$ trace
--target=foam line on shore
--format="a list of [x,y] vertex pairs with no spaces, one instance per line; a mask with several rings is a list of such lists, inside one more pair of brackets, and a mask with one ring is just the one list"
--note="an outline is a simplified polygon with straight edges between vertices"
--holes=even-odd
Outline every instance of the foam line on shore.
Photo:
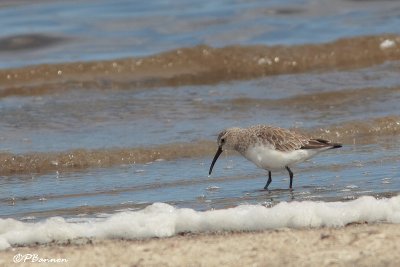
[[31,223],[23,222],[13,219],[0,219],[0,249],[5,249],[11,246],[28,245],[38,243],[43,244],[51,242],[66,242],[71,239],[82,238],[96,238],[111,239],[115,238],[132,239],[138,239],[156,237],[169,237],[181,233],[190,232],[197,233],[227,231],[255,231],[271,229],[287,228],[341,227],[348,224],[361,222],[374,223],[384,222],[391,223],[400,223],[400,196],[390,198],[376,199],[368,195],[355,200],[346,202],[314,202],[310,201],[296,202],[282,202],[271,208],[260,205],[242,205],[227,209],[205,211],[201,212],[186,208],[177,208],[164,203],[155,203],[139,211],[130,211],[113,214],[106,218],[72,219],[67,219],[60,217],[53,217],[40,222]]

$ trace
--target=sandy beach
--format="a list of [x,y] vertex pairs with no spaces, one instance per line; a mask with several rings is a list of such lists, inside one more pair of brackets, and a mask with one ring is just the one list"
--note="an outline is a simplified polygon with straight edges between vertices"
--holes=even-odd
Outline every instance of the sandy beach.
[[[284,229],[259,232],[247,232],[196,234],[188,234],[169,238],[140,240],[75,240],[67,244],[55,244],[13,248],[0,252],[0,266],[27,266],[34,265],[38,266],[38,261],[33,265],[32,260],[35,256],[23,263],[23,257],[29,254],[37,254],[37,259],[64,259],[68,262],[52,263],[40,263],[40,266],[182,266],[400,266],[399,248],[400,232],[400,224],[354,224],[343,228],[295,229]],[[14,263],[13,258],[18,254],[22,254],[17,257],[20,263]]]

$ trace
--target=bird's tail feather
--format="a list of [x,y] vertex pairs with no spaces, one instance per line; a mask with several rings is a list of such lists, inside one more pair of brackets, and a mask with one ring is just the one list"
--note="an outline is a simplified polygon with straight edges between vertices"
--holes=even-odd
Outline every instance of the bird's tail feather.
[[342,147],[342,144],[338,143],[331,143],[330,141],[322,139],[316,138],[318,139],[313,139],[309,140],[307,144],[300,148],[303,149],[311,149],[326,148],[331,149],[338,148]]
[[342,147],[342,144],[338,143],[331,143],[332,146],[331,149],[340,148]]

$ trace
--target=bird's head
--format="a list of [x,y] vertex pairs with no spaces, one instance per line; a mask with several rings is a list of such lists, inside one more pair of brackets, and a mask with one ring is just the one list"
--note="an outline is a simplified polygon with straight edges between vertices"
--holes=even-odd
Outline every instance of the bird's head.
[[238,133],[239,133],[241,129],[239,128],[228,128],[219,133],[217,140],[218,148],[218,149],[214,157],[211,165],[209,171],[209,176],[211,173],[215,163],[220,155],[224,150],[235,149],[236,144],[238,139]]

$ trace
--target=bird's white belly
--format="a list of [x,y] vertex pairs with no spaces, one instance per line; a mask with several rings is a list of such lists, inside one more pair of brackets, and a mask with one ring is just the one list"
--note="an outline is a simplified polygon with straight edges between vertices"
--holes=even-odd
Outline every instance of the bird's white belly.
[[318,153],[320,151],[310,150],[303,150],[303,149],[291,151],[279,151],[272,148],[260,145],[256,145],[258,146],[249,147],[246,151],[244,155],[246,158],[254,163],[259,167],[270,171],[283,169],[287,166],[290,166],[300,162],[304,161]]

